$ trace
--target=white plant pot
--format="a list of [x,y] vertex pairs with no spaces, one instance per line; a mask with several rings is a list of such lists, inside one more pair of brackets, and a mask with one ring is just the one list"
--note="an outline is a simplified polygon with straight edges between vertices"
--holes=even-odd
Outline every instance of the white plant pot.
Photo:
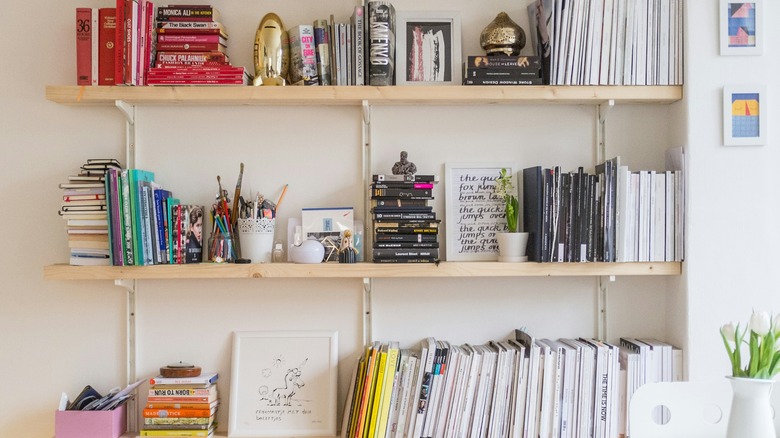
[[499,250],[498,262],[524,262],[528,260],[526,253],[526,249],[529,236],[529,233],[525,232],[501,232],[496,233]]

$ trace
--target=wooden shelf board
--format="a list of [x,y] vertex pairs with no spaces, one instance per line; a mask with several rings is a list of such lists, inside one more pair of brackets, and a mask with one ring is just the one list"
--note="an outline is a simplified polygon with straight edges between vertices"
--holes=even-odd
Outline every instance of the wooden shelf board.
[[105,280],[128,279],[196,279],[255,278],[387,278],[432,277],[533,277],[546,276],[557,277],[580,276],[629,276],[680,275],[682,270],[681,262],[619,263],[511,263],[489,262],[442,262],[437,265],[433,264],[383,264],[367,263],[345,264],[330,263],[324,264],[298,264],[284,263],[262,264],[220,264],[208,263],[180,265],[127,266],[123,267],[105,266],[76,266],[57,264],[44,267],[44,278],[50,280]]
[[281,105],[287,106],[304,105],[346,105],[357,106],[366,101],[373,105],[420,105],[519,104],[525,103],[598,104],[613,100],[617,103],[649,103],[668,104],[682,99],[682,86],[390,86],[386,87],[366,86],[257,87],[245,86],[163,86],[159,87],[141,86],[137,87],[121,86],[46,86],[46,99],[56,103],[70,105],[113,105],[118,99],[130,104],[143,105]]

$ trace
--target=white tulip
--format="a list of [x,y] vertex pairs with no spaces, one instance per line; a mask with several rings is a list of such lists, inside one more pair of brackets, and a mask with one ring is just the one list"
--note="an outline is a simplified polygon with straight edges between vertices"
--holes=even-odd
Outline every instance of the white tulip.
[[724,337],[730,342],[736,342],[735,337],[736,339],[736,330],[734,325],[732,321],[722,326],[720,330]]
[[764,336],[769,333],[770,327],[770,317],[768,313],[764,311],[760,311],[758,312],[754,311],[750,319],[749,328],[755,333],[759,336]]
[[780,338],[775,339],[774,350],[775,352],[780,351]]

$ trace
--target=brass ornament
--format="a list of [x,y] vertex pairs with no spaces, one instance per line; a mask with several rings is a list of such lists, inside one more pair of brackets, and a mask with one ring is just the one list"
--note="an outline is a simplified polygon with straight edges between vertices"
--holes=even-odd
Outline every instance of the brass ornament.
[[274,13],[268,13],[261,20],[255,35],[254,50],[255,75],[254,86],[265,85],[280,86],[288,84],[286,79],[289,68],[289,38],[280,17]]
[[488,55],[505,55],[512,56],[519,55],[521,50],[526,45],[526,38],[525,33],[521,27],[516,23],[504,12],[500,12],[493,21],[486,26],[482,31],[480,35],[480,45],[484,49]]

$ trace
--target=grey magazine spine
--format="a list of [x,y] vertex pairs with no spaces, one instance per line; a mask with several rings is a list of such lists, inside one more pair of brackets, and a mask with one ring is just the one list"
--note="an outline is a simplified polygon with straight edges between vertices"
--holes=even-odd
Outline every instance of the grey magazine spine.
[[372,1],[368,3],[369,39],[369,86],[382,86],[394,84],[395,31],[395,9],[389,2],[381,1]]

